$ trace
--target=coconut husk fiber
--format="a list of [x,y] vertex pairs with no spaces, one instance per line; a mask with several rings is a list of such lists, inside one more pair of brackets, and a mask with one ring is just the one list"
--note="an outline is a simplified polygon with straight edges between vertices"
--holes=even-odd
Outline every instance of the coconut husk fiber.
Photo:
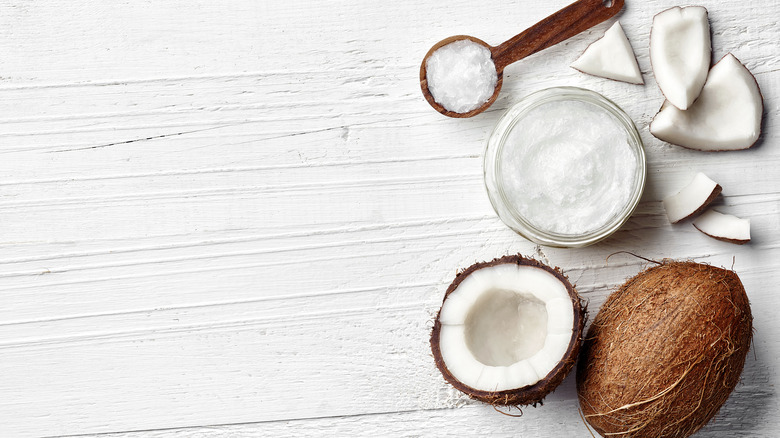
[[672,261],[646,270],[630,279],[607,299],[588,330],[580,355],[577,373],[577,388],[581,410],[586,420],[597,432],[607,437],[688,437],[705,425],[718,411],[739,381],[752,338],[752,317],[748,299],[741,281],[733,271],[697,263]]

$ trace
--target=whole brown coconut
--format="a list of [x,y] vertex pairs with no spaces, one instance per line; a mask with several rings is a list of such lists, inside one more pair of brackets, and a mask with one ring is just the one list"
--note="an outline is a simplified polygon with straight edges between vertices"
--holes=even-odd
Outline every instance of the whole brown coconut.
[[[566,276],[557,268],[553,268],[533,259],[529,259],[519,255],[511,255],[498,258],[490,262],[476,263],[458,274],[446,291],[442,308],[436,318],[430,340],[432,351],[436,365],[447,382],[472,398],[493,405],[513,406],[541,404],[545,396],[554,390],[564,379],[572,369],[579,353],[586,316],[586,309],[575,289]],[[556,315],[556,320],[570,320],[570,334],[566,335],[561,356],[553,358],[555,362],[550,370],[527,385],[501,390],[475,388],[458,379],[455,372],[448,367],[442,351],[441,335],[443,330],[442,313],[447,301],[469,277],[479,272],[484,282],[489,270],[506,265],[512,265],[527,271],[539,271],[553,278],[553,282],[559,283],[564,295],[569,302],[570,316]],[[516,283],[512,288],[519,293],[525,293],[534,281],[524,282]],[[489,293],[493,288],[488,280],[486,289]],[[500,318],[499,311],[489,318]],[[500,339],[502,336],[496,333],[496,337]],[[516,332],[512,336],[520,336]]]
[[668,262],[644,271],[628,281],[607,299],[589,329],[581,351],[577,374],[577,389],[581,408],[588,423],[604,436],[629,437],[688,437],[705,425],[718,412],[739,380],[752,338],[752,317],[748,299],[742,284],[733,271],[691,262]]

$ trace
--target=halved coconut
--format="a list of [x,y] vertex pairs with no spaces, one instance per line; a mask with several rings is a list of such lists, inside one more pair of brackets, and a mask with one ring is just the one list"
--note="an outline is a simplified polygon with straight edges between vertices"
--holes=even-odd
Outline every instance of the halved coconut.
[[716,239],[737,244],[744,244],[750,241],[750,219],[742,219],[732,215],[723,214],[713,210],[708,210],[693,222],[694,227],[703,233]]
[[602,38],[592,43],[570,67],[587,74],[634,84],[644,84],[643,79],[632,48],[619,22],[615,22],[613,26],[608,29]]
[[458,275],[448,288],[431,335],[431,345],[436,364],[446,380],[456,388],[473,398],[495,405],[523,405],[541,403],[544,397],[559,385],[574,365],[580,346],[585,313],[575,289],[561,272],[537,261],[517,255],[503,257],[492,261],[473,265]]
[[757,82],[748,69],[729,53],[712,68],[700,95],[694,104],[686,111],[682,111],[670,105],[662,108],[650,124],[650,132],[659,139],[688,148],[707,151],[735,150],[749,148],[756,142],[760,134],[763,111],[763,100]]
[[668,218],[671,223],[676,223],[699,214],[721,193],[722,187],[699,171],[690,183],[677,193],[668,197],[663,200],[663,204]]
[[699,6],[690,6],[685,8],[675,7],[664,11],[654,16],[650,38],[650,58],[654,74],[659,87],[666,98],[671,104],[682,110],[687,109],[699,95],[706,80],[711,60],[711,48],[709,24],[706,9]]

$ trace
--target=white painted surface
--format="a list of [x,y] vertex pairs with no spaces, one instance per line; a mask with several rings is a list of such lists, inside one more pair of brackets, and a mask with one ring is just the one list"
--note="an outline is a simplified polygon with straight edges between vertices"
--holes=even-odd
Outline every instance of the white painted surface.
[[[439,1],[115,1],[0,1],[0,395],[0,437],[117,433],[120,437],[379,436],[589,436],[578,414],[572,379],[524,418],[508,418],[455,392],[441,378],[429,354],[428,335],[433,315],[454,272],[476,261],[516,252],[538,256],[564,269],[596,311],[610,291],[645,265],[638,258],[608,255],[622,249],[653,258],[687,258],[736,268],[754,305],[755,338],[742,383],[715,421],[698,436],[775,436],[780,428],[778,395],[780,346],[776,316],[780,227],[780,141],[778,134],[780,2],[707,1],[713,32],[714,60],[731,51],[755,73],[766,103],[763,141],[749,151],[705,154],[667,145],[649,136],[646,127],[662,100],[649,67],[647,43],[652,15],[676,3],[629,0],[619,18],[636,51],[647,86],[622,84],[580,74],[567,66],[611,25],[610,21],[506,70],[503,93],[491,111],[469,120],[446,119],[433,111],[420,96],[417,79],[420,58],[435,41],[464,32],[498,44],[567,3],[522,0],[495,2]],[[598,246],[582,249],[538,248],[504,227],[493,213],[481,184],[481,156],[486,136],[504,109],[534,90],[555,85],[575,85],[599,91],[623,107],[641,129],[649,162],[648,188],[638,210],[622,231]],[[659,200],[683,186],[699,170],[724,186],[720,210],[752,220],[754,241],[742,247],[711,240],[687,224],[669,226]]]

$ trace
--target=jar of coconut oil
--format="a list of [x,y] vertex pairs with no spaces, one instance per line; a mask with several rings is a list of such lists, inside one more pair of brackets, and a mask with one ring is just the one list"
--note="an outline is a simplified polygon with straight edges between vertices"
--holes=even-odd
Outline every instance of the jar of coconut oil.
[[624,224],[637,206],[645,186],[646,166],[642,141],[633,121],[615,104],[599,94],[589,90],[571,87],[555,87],[533,93],[509,109],[500,120],[488,140],[484,161],[485,183],[490,200],[499,217],[512,229],[535,243],[563,247],[580,247],[595,243],[612,234]]

